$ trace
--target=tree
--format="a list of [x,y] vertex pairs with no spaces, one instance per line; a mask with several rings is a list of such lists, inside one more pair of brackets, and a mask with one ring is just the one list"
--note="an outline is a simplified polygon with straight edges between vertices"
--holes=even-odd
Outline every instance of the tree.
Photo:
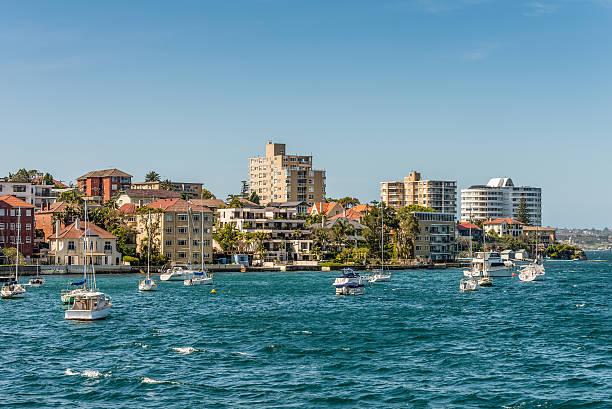
[[56,200],[56,201],[61,202],[69,203],[71,204],[75,204],[79,206],[83,206],[84,202],[83,197],[84,196],[80,194],[73,190],[68,190],[61,193],[60,194]]
[[415,259],[415,246],[416,238],[420,233],[419,221],[409,206],[397,210],[399,211],[397,213],[399,221],[399,225],[394,238],[395,244],[395,253],[399,259]]
[[337,200],[343,207],[347,209],[356,206],[360,204],[359,198],[349,197],[348,196]]
[[8,260],[9,264],[16,264],[17,259],[17,255],[19,255],[19,265],[26,265],[25,258],[22,253],[17,254],[17,250],[16,247],[7,247],[2,250],[3,253]]
[[9,173],[8,177],[10,181],[15,182],[27,183],[31,183],[34,178],[39,174],[38,170],[26,170],[25,168],[21,168],[23,169],[20,169],[14,174]]
[[260,261],[263,263],[265,259],[266,253],[267,255],[267,250],[265,246],[265,242],[270,239],[270,234],[265,232],[253,232],[255,233],[250,233],[252,240],[255,245],[254,251],[258,256]]
[[250,195],[247,200],[248,200],[254,203],[259,204],[260,204],[260,199],[256,192],[254,190]]
[[45,174],[40,181],[41,184],[44,185],[51,185],[51,186],[55,185],[55,183],[53,177],[50,173],[45,173]]
[[432,208],[414,204],[409,204],[411,205],[406,206],[409,212],[437,212],[436,210]]
[[215,195],[207,189],[203,188],[202,191],[202,199],[206,200],[207,199],[216,199]]
[[329,241],[329,229],[322,227],[318,227],[313,229],[313,252],[319,259],[327,248],[327,244]]
[[365,245],[369,250],[371,254],[380,259],[381,251],[381,235],[385,235],[384,244],[385,258],[389,259],[393,248],[390,240],[392,232],[396,230],[398,226],[398,218],[396,212],[393,208],[387,206],[382,202],[373,201],[370,209],[366,212],[362,223],[367,227],[363,232],[363,236],[365,240]]
[[172,186],[172,182],[168,179],[164,179],[166,180],[161,181],[160,185],[160,189],[165,190],[173,190]]
[[242,198],[246,199],[248,197],[249,191],[249,186],[247,181],[246,180],[242,180],[241,183],[242,184],[240,194],[239,196]]
[[240,208],[244,207],[243,203],[240,201],[240,197],[241,196],[237,195],[229,194],[227,200],[229,209],[230,208]]
[[336,247],[338,252],[346,243],[349,235],[354,234],[354,228],[346,221],[342,220],[338,220],[331,228],[331,237],[332,241]]
[[145,182],[160,182],[161,180],[160,174],[155,171],[151,171],[145,175]]
[[239,238],[239,232],[234,225],[230,223],[226,223],[223,227],[219,228],[218,231],[214,234],[214,238],[224,252],[229,253],[234,252],[236,248]]
[[527,207],[527,202],[525,197],[521,197],[517,211],[517,220],[527,226],[531,226],[531,221],[529,213]]

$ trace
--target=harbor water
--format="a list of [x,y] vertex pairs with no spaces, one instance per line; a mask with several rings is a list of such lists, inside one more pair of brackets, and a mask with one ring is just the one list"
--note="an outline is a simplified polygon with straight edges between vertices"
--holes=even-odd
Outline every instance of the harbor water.
[[90,323],[66,321],[58,294],[74,276],[49,276],[45,287],[28,289],[25,299],[0,301],[1,324],[0,329],[0,407],[64,407],[113,408],[139,407],[156,408],[202,407],[211,408],[323,408],[330,407],[533,408],[612,408],[612,253],[590,253],[588,257],[607,261],[546,263],[546,281],[524,283],[515,278],[494,278],[494,286],[469,293],[459,292],[460,269],[394,271],[391,282],[367,286],[365,295],[357,297],[335,297],[332,272],[284,273],[229,273],[216,275],[214,286],[184,287],[182,282],[160,283],[158,292],[138,293],[138,275],[98,276],[98,287],[112,297],[113,307],[108,319]]

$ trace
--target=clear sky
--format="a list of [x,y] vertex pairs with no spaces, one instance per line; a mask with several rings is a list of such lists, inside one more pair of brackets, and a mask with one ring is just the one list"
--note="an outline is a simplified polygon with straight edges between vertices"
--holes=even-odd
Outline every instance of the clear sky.
[[363,0],[69,1],[0,1],[0,175],[25,167],[48,171],[61,180],[72,180],[89,170],[118,167],[142,181],[146,172],[155,169],[165,178],[183,181],[200,181],[221,198],[240,189],[240,180],[248,178],[248,158],[263,154],[266,141],[286,142],[288,153],[313,153],[315,167],[327,169],[328,196],[358,196],[362,202],[379,199],[379,181],[399,179],[416,169],[426,178],[457,179],[459,187],[486,183],[490,177],[509,176],[517,183],[543,188],[543,224],[564,227],[612,227],[612,0],[499,1],[489,0]]

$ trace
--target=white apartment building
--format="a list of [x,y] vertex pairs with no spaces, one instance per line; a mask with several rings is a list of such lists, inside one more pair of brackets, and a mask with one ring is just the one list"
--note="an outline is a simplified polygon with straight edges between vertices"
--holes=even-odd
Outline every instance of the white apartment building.
[[22,200],[37,207],[37,209],[46,208],[51,204],[55,202],[58,195],[58,190],[52,185],[44,185],[34,184],[30,182],[22,182],[0,181],[0,196],[5,195],[13,195]]
[[249,158],[249,186],[250,192],[256,192],[260,199],[260,203],[265,204],[273,202],[280,203],[290,201],[303,201],[309,205],[324,200],[326,193],[326,176],[324,170],[315,170],[312,166],[312,155],[286,155],[286,145],[268,142],[266,146],[266,156]]
[[[231,224],[243,233],[254,233],[261,232],[266,233],[270,236],[263,244],[266,250],[265,259],[260,261],[268,262],[281,261],[279,262],[313,260],[311,252],[312,246],[311,231],[305,226],[306,220],[297,216],[297,209],[272,207],[262,208],[248,208],[225,208],[217,210],[219,229],[227,224]],[[247,251],[251,252],[255,251],[255,243],[250,243]]]
[[507,217],[516,219],[521,198],[525,198],[532,225],[537,226],[541,226],[541,188],[526,186],[515,186],[511,178],[493,178],[485,185],[477,185],[461,190],[461,213],[460,218],[462,222],[467,222],[471,219],[476,220],[490,220]]

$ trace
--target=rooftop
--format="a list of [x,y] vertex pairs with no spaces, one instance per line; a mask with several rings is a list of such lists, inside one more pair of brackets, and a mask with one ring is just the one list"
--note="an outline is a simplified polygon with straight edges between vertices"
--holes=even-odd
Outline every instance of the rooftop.
[[128,189],[121,194],[127,195],[132,198],[181,198],[180,192],[173,191],[169,190],[157,189]]
[[193,212],[212,212],[212,210],[207,207],[190,203],[183,199],[177,198],[170,199],[159,199],[154,201],[146,206],[149,207],[159,209],[170,212],[187,212],[188,208]]
[[111,169],[91,171],[81,176],[76,180],[81,180],[93,177],[108,177],[112,176],[125,177],[132,177],[132,175],[119,170],[115,168]]
[[6,196],[0,196],[0,201],[4,202],[11,206],[11,207],[26,208],[34,208],[35,206],[20,199],[13,195],[8,195]]
[[[73,223],[69,225],[62,229],[57,238],[62,239],[79,239],[83,237],[85,232],[85,223],[77,220]],[[115,236],[98,226],[88,221],[87,226],[87,235],[90,237],[99,237],[103,239],[116,239],[116,236]],[[51,235],[48,239],[56,239],[56,235]]]
[[504,218],[499,218],[492,220],[483,222],[484,225],[492,225],[503,224],[504,222],[507,224],[516,225],[520,225],[524,224],[522,223],[517,220],[508,217]]

